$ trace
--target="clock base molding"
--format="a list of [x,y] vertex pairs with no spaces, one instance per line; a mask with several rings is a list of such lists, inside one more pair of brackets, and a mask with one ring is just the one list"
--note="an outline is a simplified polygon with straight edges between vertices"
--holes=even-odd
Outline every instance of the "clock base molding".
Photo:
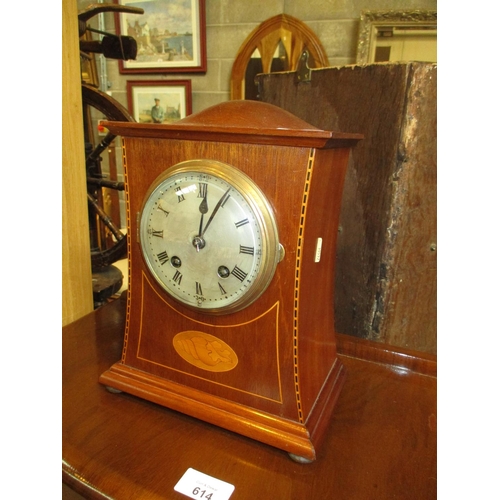
[[130,367],[120,362],[115,364],[108,370],[102,374],[99,380],[110,392],[122,391],[218,426],[285,451],[297,462],[306,463],[314,461],[327,429],[335,406],[345,381],[346,373],[342,364],[337,358],[305,423],[290,420],[212,395],[208,393],[176,383]]

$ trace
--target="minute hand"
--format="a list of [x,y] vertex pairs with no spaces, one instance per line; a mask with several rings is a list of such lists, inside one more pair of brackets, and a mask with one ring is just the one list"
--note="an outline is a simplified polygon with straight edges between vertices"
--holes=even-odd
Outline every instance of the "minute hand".
[[229,188],[224,194],[218,202],[215,207],[203,230],[200,235],[200,237],[203,236],[219,209],[229,197],[230,196],[229,192],[231,188]]

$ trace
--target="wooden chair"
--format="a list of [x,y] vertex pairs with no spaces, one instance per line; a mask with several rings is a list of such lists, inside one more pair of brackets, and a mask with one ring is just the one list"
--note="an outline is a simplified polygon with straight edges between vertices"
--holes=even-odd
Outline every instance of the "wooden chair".
[[[302,53],[307,50],[309,54],[308,63],[309,68],[318,68],[328,66],[328,58],[322,45],[315,33],[301,21],[285,14],[281,14],[264,21],[249,35],[239,50],[232,69],[231,78],[231,100],[252,98],[252,89],[246,88],[245,80],[253,82],[252,75],[247,76],[247,70],[256,51],[260,54],[260,61],[257,57],[258,65],[252,65],[261,71],[254,70],[254,75],[258,73],[270,73],[276,71],[296,71]],[[281,64],[276,68],[276,60],[275,55],[278,50],[280,54]]]

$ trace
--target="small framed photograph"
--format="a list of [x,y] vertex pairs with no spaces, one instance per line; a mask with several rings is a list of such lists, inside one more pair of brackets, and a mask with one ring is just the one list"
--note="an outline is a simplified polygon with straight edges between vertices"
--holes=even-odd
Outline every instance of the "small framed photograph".
[[206,40],[205,0],[113,0],[120,4],[144,9],[144,14],[116,13],[116,27],[118,34],[130,36],[136,40],[138,49],[136,60],[119,61],[120,74],[159,73],[205,73],[207,69]]
[[191,80],[153,81],[140,80],[140,81],[127,81],[127,93],[129,110],[137,123],[152,123],[165,124],[172,123],[185,117],[191,114],[192,110],[191,93]]

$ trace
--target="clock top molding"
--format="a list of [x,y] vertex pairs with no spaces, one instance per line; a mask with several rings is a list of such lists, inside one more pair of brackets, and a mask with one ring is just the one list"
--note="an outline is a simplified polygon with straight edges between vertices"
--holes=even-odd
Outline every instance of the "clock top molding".
[[276,106],[258,101],[238,100],[224,102],[208,108],[200,112],[168,125],[148,124],[141,124],[126,122],[106,122],[105,125],[114,133],[126,137],[131,137],[213,141],[220,142],[240,142],[253,144],[324,148],[352,147],[364,136],[360,134],[335,132],[318,129],[292,114]]

